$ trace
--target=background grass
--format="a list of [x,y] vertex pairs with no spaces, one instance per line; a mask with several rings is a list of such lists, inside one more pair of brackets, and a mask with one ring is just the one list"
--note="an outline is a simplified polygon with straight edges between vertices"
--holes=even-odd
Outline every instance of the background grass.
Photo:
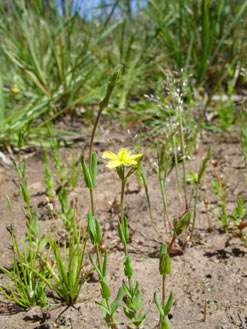
[[[112,119],[119,113],[124,127],[127,115],[129,120],[137,120],[157,125],[162,124],[164,118],[159,110],[144,98],[144,94],[156,94],[158,89],[162,92],[161,83],[166,77],[166,70],[183,70],[182,79],[190,79],[185,104],[191,107],[195,100],[204,101],[203,106],[204,111],[215,93],[232,94],[246,86],[246,74],[240,74],[246,70],[246,56],[247,1],[219,0],[180,0],[168,1],[150,0],[133,12],[130,1],[114,0],[109,7],[99,0],[98,10],[86,16],[74,10],[73,1],[65,0],[63,15],[59,9],[55,0],[45,1],[41,0],[31,1],[18,0],[14,1],[0,1],[0,120],[1,127],[0,144],[17,144],[19,131],[24,131],[26,143],[42,144],[47,134],[45,125],[63,114],[72,113],[92,117],[94,108],[102,92],[102,88],[114,67],[119,64],[123,65],[122,76],[115,91],[114,103],[109,104]],[[57,130],[56,134],[66,134]],[[79,111],[83,106],[84,114]]]

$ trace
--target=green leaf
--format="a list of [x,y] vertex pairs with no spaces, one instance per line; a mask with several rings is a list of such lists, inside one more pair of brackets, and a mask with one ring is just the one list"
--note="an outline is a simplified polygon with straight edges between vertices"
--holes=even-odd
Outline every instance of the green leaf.
[[93,184],[91,176],[86,164],[83,155],[81,158],[81,163],[83,171],[84,177],[85,182],[87,187],[90,189],[94,188],[93,187]]
[[90,211],[88,214],[88,224],[90,239],[93,245],[95,246],[100,243],[102,239],[101,232],[99,224],[97,220],[92,214]]
[[92,158],[92,170],[91,174],[93,187],[97,186],[96,185],[97,168],[97,154],[95,153],[93,153]]
[[124,228],[123,226],[124,235],[126,243],[127,243],[129,238],[128,225],[128,220],[125,216],[124,221]]
[[118,231],[120,239],[125,245],[126,243],[125,236],[123,228],[121,223],[120,222],[119,220],[118,225]]
[[102,298],[107,299],[111,297],[111,292],[109,287],[107,283],[103,280],[100,281],[101,288],[101,292]]
[[128,306],[124,306],[124,312],[127,317],[131,320],[133,320],[135,316],[135,312],[127,307]]
[[34,233],[35,236],[37,236],[39,232],[39,220],[37,215],[36,214],[36,210],[37,210],[35,207],[32,215],[32,229]]
[[120,287],[118,291],[117,297],[115,299],[111,304],[111,312],[112,314],[115,313],[119,305],[122,300],[124,295],[124,291],[122,287]]
[[100,307],[101,307],[103,311],[104,311],[108,314],[111,315],[111,312],[105,305],[100,303],[95,300],[94,302]]
[[92,257],[92,255],[89,255],[89,259],[92,265],[95,269],[99,275],[102,280],[104,279],[104,278],[99,268],[96,263]]
[[30,199],[29,191],[25,186],[24,188],[23,184],[20,184],[20,187],[24,202],[27,203],[28,203]]
[[137,317],[136,317],[134,322],[136,325],[141,327],[143,323],[146,316],[146,313],[145,312],[141,312],[141,315]]
[[164,317],[164,312],[162,307],[158,299],[157,294],[155,291],[154,296],[154,301],[161,316]]
[[43,234],[40,240],[39,239],[38,247],[40,252],[42,252],[43,251],[45,247],[47,242],[46,239],[45,235]]
[[207,155],[203,160],[202,164],[199,170],[197,184],[200,184],[202,176],[203,176],[204,172],[205,171],[209,160],[210,160],[211,156],[211,148],[209,148],[208,151]]
[[136,294],[139,288],[139,282],[140,281],[136,280],[136,285],[134,290],[134,294]]
[[165,316],[168,315],[171,309],[173,301],[173,295],[172,291],[171,291],[167,302],[165,306],[164,311]]
[[25,143],[24,138],[24,132],[22,131],[20,131],[18,135],[18,147],[20,150],[23,146],[24,148]]
[[110,97],[118,79],[119,79],[122,67],[122,65],[118,65],[115,69],[109,81],[108,81],[106,93],[104,97],[100,102],[100,110],[102,110],[107,107],[110,99]]
[[189,177],[187,177],[186,182],[190,184],[198,184],[198,174],[194,173],[190,171],[189,173]]
[[96,243],[99,244],[101,242],[102,238],[100,227],[98,222],[96,218],[94,218],[95,222],[96,234]]
[[241,216],[242,216],[244,211],[243,207],[244,201],[243,197],[239,198],[238,198],[234,209],[231,215],[229,216],[234,220],[235,224],[236,225],[238,225],[239,224],[241,220]]
[[135,307],[135,310],[138,311],[140,309],[141,305],[141,293],[138,289],[138,291],[136,295],[133,299],[133,303]]
[[35,235],[35,233],[30,223],[30,222],[27,221],[26,224],[27,230],[28,228],[29,234],[36,236]]
[[164,321],[161,322],[161,329],[171,329],[170,324],[169,318],[166,316]]
[[104,259],[102,269],[102,274],[105,279],[106,276],[107,265],[108,255],[107,250],[105,250],[104,257]]
[[130,298],[132,297],[131,292],[124,281],[122,282],[122,286],[126,295]]
[[136,311],[135,308],[134,304],[132,303],[131,298],[126,298],[126,301],[125,302],[129,309],[134,310],[132,311]]
[[5,116],[5,100],[3,90],[3,84],[1,76],[0,78],[0,123],[4,120]]
[[96,244],[96,231],[94,217],[93,217],[91,212],[89,212],[88,215],[88,224],[89,234],[91,242],[95,247]]

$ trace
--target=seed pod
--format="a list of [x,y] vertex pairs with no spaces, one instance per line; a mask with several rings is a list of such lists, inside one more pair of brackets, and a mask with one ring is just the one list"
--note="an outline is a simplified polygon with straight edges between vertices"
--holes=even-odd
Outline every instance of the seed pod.
[[167,247],[166,245],[162,245],[160,252],[159,270],[161,275],[165,275],[170,273],[170,260],[169,256],[167,252]]
[[191,214],[189,210],[188,210],[178,219],[174,219],[173,222],[173,227],[174,231],[173,233],[174,237],[176,237],[180,235],[185,229],[187,229],[190,223]]
[[132,269],[131,259],[129,255],[125,257],[124,264],[124,272],[127,277],[131,277],[133,274],[133,267]]

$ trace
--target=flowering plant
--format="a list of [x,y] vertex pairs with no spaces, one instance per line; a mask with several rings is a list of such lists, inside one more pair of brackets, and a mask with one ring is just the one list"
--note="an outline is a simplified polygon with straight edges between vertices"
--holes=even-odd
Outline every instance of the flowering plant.
[[124,148],[122,149],[120,149],[117,155],[110,151],[105,151],[103,154],[103,158],[111,160],[111,161],[108,162],[107,167],[111,169],[122,165],[127,166],[138,166],[138,160],[140,160],[143,156],[142,152],[141,154],[131,155],[131,152]]

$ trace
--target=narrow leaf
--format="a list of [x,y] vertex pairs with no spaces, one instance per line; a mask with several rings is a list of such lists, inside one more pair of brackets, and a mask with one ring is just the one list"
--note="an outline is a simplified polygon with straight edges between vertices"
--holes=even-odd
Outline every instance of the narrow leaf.
[[106,275],[107,265],[108,255],[106,249],[105,251],[104,258],[102,270],[102,275],[105,279]]
[[101,292],[102,298],[107,299],[111,297],[111,292],[109,287],[107,283],[103,280],[100,281],[101,288]]
[[160,303],[158,299],[157,293],[155,291],[154,296],[154,301],[161,316],[164,317],[164,312]]
[[92,189],[93,188],[93,184],[91,176],[86,164],[83,156],[82,155],[81,162],[82,168],[83,170],[84,178],[86,185],[89,189]]
[[117,297],[115,299],[112,303],[111,306],[111,312],[112,314],[115,313],[119,305],[122,300],[124,295],[124,291],[122,287],[120,287],[118,291]]
[[97,186],[96,185],[97,168],[97,154],[95,153],[93,153],[92,158],[92,170],[91,174],[93,187]]
[[167,302],[165,306],[164,311],[165,316],[168,315],[171,309],[173,301],[173,295],[172,291],[171,291]]
[[5,114],[5,100],[3,90],[3,83],[1,77],[0,78],[0,123],[4,120]]
[[209,147],[207,155],[203,160],[202,164],[199,170],[198,176],[198,180],[197,184],[199,185],[202,177],[207,166],[209,159],[210,161],[211,154],[211,150]]

